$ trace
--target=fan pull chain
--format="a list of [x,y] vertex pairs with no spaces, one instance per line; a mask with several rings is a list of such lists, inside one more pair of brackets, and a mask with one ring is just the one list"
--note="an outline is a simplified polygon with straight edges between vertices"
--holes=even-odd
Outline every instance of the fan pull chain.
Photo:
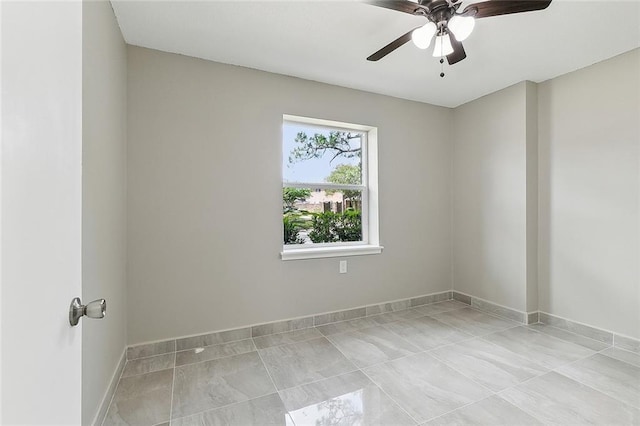
[[[444,48],[443,43],[440,43],[440,61],[441,70],[440,77],[443,78],[444,78],[445,74],[443,70],[444,57],[443,52]],[[443,36],[445,34],[443,29],[441,29],[440,35]]]

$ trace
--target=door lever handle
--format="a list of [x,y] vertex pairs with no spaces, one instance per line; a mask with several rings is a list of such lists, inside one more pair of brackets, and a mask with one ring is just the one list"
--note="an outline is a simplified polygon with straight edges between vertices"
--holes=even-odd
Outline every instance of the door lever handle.
[[104,318],[106,311],[106,299],[98,299],[91,302],[86,305],[82,305],[80,298],[77,297],[72,300],[69,311],[69,321],[71,326],[76,326],[82,316],[86,316],[90,318],[99,319]]

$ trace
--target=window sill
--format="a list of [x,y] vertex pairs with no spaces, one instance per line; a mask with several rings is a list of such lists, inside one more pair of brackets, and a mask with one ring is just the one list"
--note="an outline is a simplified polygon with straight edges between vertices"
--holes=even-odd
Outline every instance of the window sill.
[[380,254],[384,247],[377,245],[358,245],[354,246],[326,247],[299,249],[292,249],[281,251],[281,258],[283,261],[294,260],[298,260],[322,258],[367,255]]

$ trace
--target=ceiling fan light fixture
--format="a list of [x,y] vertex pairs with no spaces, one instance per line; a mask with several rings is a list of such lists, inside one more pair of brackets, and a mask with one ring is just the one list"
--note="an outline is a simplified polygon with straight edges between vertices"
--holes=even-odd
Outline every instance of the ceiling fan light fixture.
[[450,38],[449,34],[443,34],[445,35],[440,35],[435,38],[435,42],[433,54],[433,57],[440,57],[450,55],[454,50],[451,44]]
[[475,19],[470,16],[466,16],[454,15],[449,21],[447,25],[449,29],[453,34],[457,41],[461,42],[468,38],[472,32],[475,26]]
[[461,41],[469,37],[474,28],[476,19],[544,10],[551,4],[553,0],[486,0],[474,2],[459,10],[464,0],[417,0],[396,0],[374,1],[367,2],[383,8],[390,9],[415,16],[421,16],[429,21],[428,24],[405,33],[368,57],[367,61],[377,61],[399,48],[412,39],[418,48],[424,49],[428,47],[434,35],[433,31],[435,26],[436,44],[433,54],[434,58],[439,56],[441,65],[445,63],[444,55],[449,65],[454,65],[466,58],[466,52]]
[[416,47],[420,49],[424,49],[428,48],[430,44],[433,37],[437,30],[436,26],[433,22],[429,22],[421,27],[413,31],[411,36],[412,40]]

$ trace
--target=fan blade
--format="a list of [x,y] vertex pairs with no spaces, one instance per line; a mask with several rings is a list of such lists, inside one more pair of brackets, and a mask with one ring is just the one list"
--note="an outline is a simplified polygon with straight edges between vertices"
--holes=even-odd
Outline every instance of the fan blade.
[[406,33],[390,43],[371,55],[366,59],[369,61],[377,61],[381,59],[398,48],[407,43],[411,39],[411,35],[414,30],[421,27],[417,27]]
[[366,3],[373,5],[406,13],[414,15],[416,10],[422,10],[419,4],[411,1],[405,0],[376,0],[372,1],[366,1]]
[[468,6],[463,10],[462,15],[468,16],[472,16],[475,18],[482,18],[501,15],[525,12],[542,10],[550,6],[551,0],[489,0],[483,2],[475,3]]
[[454,50],[451,54],[447,55],[447,60],[450,66],[454,64],[461,61],[466,58],[466,53],[463,46],[461,42],[457,41],[454,36],[450,36],[451,44]]

